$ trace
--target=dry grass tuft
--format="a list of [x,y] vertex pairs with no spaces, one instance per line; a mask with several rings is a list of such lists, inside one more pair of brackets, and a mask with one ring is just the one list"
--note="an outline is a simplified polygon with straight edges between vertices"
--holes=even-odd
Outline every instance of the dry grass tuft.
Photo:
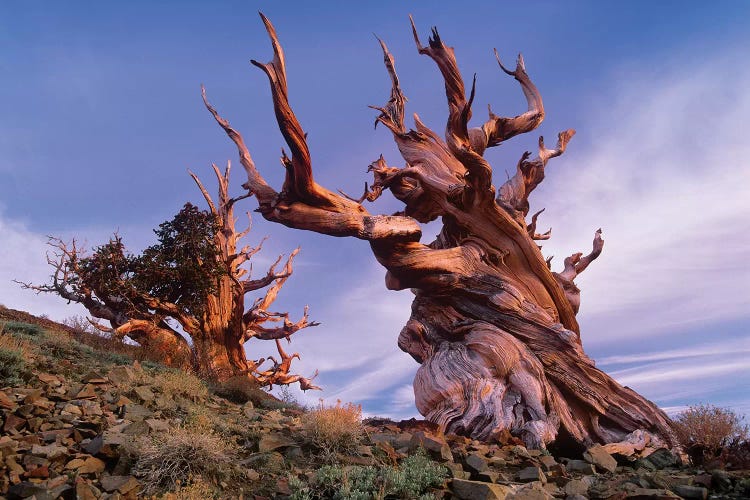
[[156,374],[153,379],[153,385],[160,390],[163,394],[171,397],[180,396],[194,401],[198,401],[207,398],[209,393],[205,382],[196,376],[187,372],[176,370],[169,370]]
[[31,351],[31,345],[25,340],[6,332],[3,328],[0,328],[0,349],[18,352],[25,358]]
[[249,401],[256,405],[261,405],[269,396],[260,388],[259,384],[247,376],[239,375],[230,378],[223,382],[216,383],[213,387],[213,392],[217,395],[235,403],[243,404]]
[[159,497],[159,500],[204,500],[218,498],[215,489],[209,484],[205,482],[202,478],[198,477],[199,478],[190,478],[186,484],[177,484],[176,488],[174,492],[167,493]]
[[26,360],[30,350],[30,346],[24,340],[0,330],[0,387],[9,386],[14,386],[22,384],[27,373],[26,364]]
[[361,405],[356,405],[349,403],[342,405],[340,400],[333,406],[325,406],[321,399],[319,406],[302,415],[302,421],[304,433],[308,440],[314,445],[327,453],[345,452],[354,450],[361,441],[364,435],[364,427],[362,423],[362,414]]
[[135,456],[135,463],[131,472],[141,480],[144,486],[143,494],[150,495],[166,491],[173,491],[181,485],[189,485],[196,482],[197,477],[207,481],[217,482],[227,480],[233,473],[234,450],[229,443],[210,432],[181,428],[175,428],[169,432],[156,435],[137,441],[130,452]]
[[185,427],[190,430],[201,433],[212,433],[217,427],[219,420],[214,412],[201,405],[191,405],[187,412],[184,424]]

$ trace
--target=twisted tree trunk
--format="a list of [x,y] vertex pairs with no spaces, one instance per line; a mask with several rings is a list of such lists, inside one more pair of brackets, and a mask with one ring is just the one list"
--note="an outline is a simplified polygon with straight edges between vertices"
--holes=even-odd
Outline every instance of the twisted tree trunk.
[[[280,256],[263,277],[252,279],[243,265],[261,250],[263,241],[256,247],[242,246],[238,242],[250,232],[250,226],[240,233],[235,228],[234,205],[251,194],[233,198],[229,194],[230,163],[223,172],[213,165],[218,184],[218,198],[215,202],[197,176],[190,173],[219,224],[214,241],[219,260],[226,271],[218,279],[215,291],[207,296],[205,310],[189,333],[196,346],[196,362],[200,370],[218,380],[223,381],[238,375],[247,375],[261,385],[286,385],[298,382],[303,390],[319,388],[312,384],[312,379],[289,373],[292,359],[299,358],[298,352],[289,356],[281,346],[280,339],[289,340],[292,335],[305,328],[319,324],[309,320],[307,307],[298,322],[291,322],[288,313],[272,312],[270,308],[276,299],[280,290],[292,273],[294,259],[299,252],[299,247],[291,253],[281,271],[275,269],[283,258]],[[247,358],[245,346],[252,339],[275,340],[280,361],[272,357],[253,360]],[[265,288],[265,295],[256,299],[248,309],[245,303],[248,294]],[[261,368],[265,361],[271,361],[274,365]],[[268,327],[270,323],[278,326]]]
[[[304,133],[289,104],[283,53],[272,24],[261,15],[272,42],[275,57],[267,64],[255,62],[269,77],[277,121],[292,154],[281,157],[287,173],[282,191],[276,192],[258,172],[240,134],[203,97],[207,108],[236,145],[248,176],[245,186],[257,199],[264,218],[292,227],[337,236],[352,236],[369,241],[376,259],[386,268],[386,287],[396,290],[411,288],[415,294],[411,317],[399,335],[398,346],[421,364],[414,382],[417,409],[427,418],[448,431],[486,440],[505,430],[523,439],[529,447],[542,447],[556,440],[584,445],[619,441],[636,429],[648,430],[671,443],[670,423],[665,414],[652,403],[605,375],[584,353],[575,316],[581,299],[574,279],[601,253],[603,242],[600,229],[595,235],[591,254],[567,257],[563,271],[555,274],[535,241],[548,239],[551,233],[536,233],[538,211],[527,225],[529,195],[544,178],[547,161],[563,153],[575,131],[560,132],[557,147],[548,150],[540,137],[537,157],[524,152],[513,176],[497,190],[492,184],[492,169],[483,156],[486,149],[539,126],[545,115],[541,96],[527,74],[521,56],[514,71],[499,67],[519,82],[528,102],[528,111],[511,119],[492,114],[480,128],[469,128],[474,83],[468,96],[451,47],[445,46],[434,28],[428,46],[422,46],[412,22],[417,49],[435,61],[444,78],[449,114],[444,141],[415,116],[415,131],[404,127],[404,102],[392,56],[381,40],[384,59],[392,84],[390,98],[376,119],[391,131],[406,165],[402,168],[388,166],[382,156],[368,167],[375,179],[358,200],[331,192],[313,181],[311,160]],[[368,214],[361,202],[375,200],[386,189],[405,204],[404,211],[390,216]],[[419,223],[441,218],[443,229],[434,242],[423,245]]]

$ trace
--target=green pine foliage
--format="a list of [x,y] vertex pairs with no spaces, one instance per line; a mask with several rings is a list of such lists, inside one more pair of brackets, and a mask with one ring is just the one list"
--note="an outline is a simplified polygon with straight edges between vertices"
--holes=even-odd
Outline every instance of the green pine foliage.
[[92,255],[80,259],[77,264],[80,271],[71,282],[72,288],[93,290],[95,295],[106,302],[111,302],[114,297],[122,310],[132,317],[147,316],[150,298],[175,304],[194,316],[201,317],[207,296],[215,291],[217,279],[226,272],[219,263],[214,237],[219,230],[216,218],[209,212],[187,203],[172,220],[164,222],[154,231],[157,237],[157,243],[147,248],[138,256],[128,253],[120,237],[116,235],[107,243],[95,248]]
[[15,321],[10,321],[2,324],[2,330],[15,336],[23,338],[28,338],[41,337],[44,335],[44,331],[40,326],[28,323]]

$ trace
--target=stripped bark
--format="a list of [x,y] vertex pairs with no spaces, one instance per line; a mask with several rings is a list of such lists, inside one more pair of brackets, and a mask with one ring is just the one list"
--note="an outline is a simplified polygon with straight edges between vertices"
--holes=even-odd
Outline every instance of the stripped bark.
[[[259,210],[267,220],[332,236],[352,236],[368,241],[376,259],[386,268],[386,286],[393,290],[410,289],[416,294],[409,321],[399,335],[398,346],[421,364],[414,382],[417,408],[424,416],[446,430],[485,440],[508,430],[532,447],[543,447],[556,440],[583,445],[621,441],[628,433],[641,428],[671,441],[670,421],[655,405],[598,370],[582,349],[577,314],[581,296],[574,280],[602,251],[601,230],[597,231],[591,254],[569,256],[561,273],[553,273],[535,241],[550,238],[550,233],[536,233],[537,211],[527,223],[530,193],[543,181],[548,161],[564,153],[574,130],[560,132],[555,149],[547,149],[541,137],[536,157],[524,152],[513,176],[496,190],[484,151],[541,125],[545,112],[541,95],[529,77],[521,55],[512,71],[500,64],[501,69],[520,83],[529,109],[517,117],[500,117],[491,112],[489,118],[481,127],[469,127],[476,80],[468,95],[452,49],[444,44],[435,28],[426,46],[422,44],[412,21],[416,49],[436,62],[445,84],[448,114],[444,140],[415,117],[415,130],[404,127],[404,98],[391,54],[384,42],[380,41],[391,84],[390,97],[375,121],[389,129],[407,166],[400,168],[388,165],[382,156],[368,167],[375,179],[359,199],[327,190],[314,181],[311,159],[303,130],[290,106],[283,52],[272,24],[261,14],[272,44],[274,58],[265,64],[252,61],[268,75],[277,122],[292,154],[281,156],[287,175],[280,192],[272,188],[259,173],[242,138],[203,96],[205,105],[236,146],[248,177],[244,187],[257,198]],[[403,211],[393,215],[370,215],[361,203],[377,199],[387,189],[405,205]],[[420,224],[441,218],[442,230],[433,243],[421,244]]]

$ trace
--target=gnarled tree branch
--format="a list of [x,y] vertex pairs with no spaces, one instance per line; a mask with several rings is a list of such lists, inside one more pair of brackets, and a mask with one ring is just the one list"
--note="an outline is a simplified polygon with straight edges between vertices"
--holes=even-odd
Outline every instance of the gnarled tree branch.
[[511,71],[504,67],[500,60],[497,50],[493,50],[500,68],[507,74],[514,77],[520,84],[528,104],[528,110],[524,113],[513,118],[499,117],[493,113],[488,105],[489,119],[480,129],[471,130],[472,140],[476,151],[481,155],[487,147],[494,147],[513,137],[536,129],[543,121],[545,114],[542,98],[538,90],[526,73],[524,60],[521,54],[518,55],[515,70]]
[[[206,102],[208,109],[237,146],[249,177],[245,186],[258,197],[260,213],[270,221],[334,236],[351,236],[368,240],[376,259],[387,269],[386,286],[391,289],[411,288],[415,295],[411,318],[399,337],[399,346],[421,364],[415,379],[416,404],[422,414],[446,430],[485,440],[506,429],[524,440],[528,446],[543,447],[562,434],[581,445],[616,441],[636,429],[644,429],[670,440],[669,419],[654,405],[600,372],[583,351],[575,314],[579,304],[579,292],[572,280],[601,252],[602,240],[598,232],[591,255],[566,258],[566,269],[560,273],[551,273],[551,258],[545,260],[535,240],[548,239],[552,233],[536,233],[538,211],[527,225],[530,195],[544,178],[546,162],[564,152],[574,130],[561,132],[555,149],[547,149],[540,137],[538,157],[524,153],[513,176],[494,195],[491,166],[482,156],[487,148],[539,127],[545,112],[540,93],[527,74],[520,55],[514,71],[499,67],[518,81],[529,105],[526,112],[513,118],[499,117],[490,111],[490,119],[480,128],[469,128],[476,79],[468,96],[453,50],[444,43],[434,28],[427,47],[422,45],[412,20],[412,31],[419,52],[433,58],[443,78],[448,106],[445,140],[414,117],[414,129],[407,130],[404,120],[406,98],[401,90],[394,60],[385,43],[379,40],[391,86],[389,98],[375,121],[388,127],[405,163],[404,168],[390,167],[382,156],[368,167],[374,178],[358,199],[329,192],[315,183],[305,135],[289,104],[284,57],[273,26],[262,16],[274,49],[274,59],[267,64],[253,63],[265,71],[271,85],[276,119],[293,157],[281,159],[288,171],[283,189],[277,194],[258,173],[239,134]],[[269,291],[249,320],[257,321],[255,337],[276,340],[281,358],[266,375],[267,380],[286,380],[292,357],[282,351],[279,338],[288,337],[289,315],[267,312],[274,295]],[[395,216],[371,216],[360,204],[379,198],[386,189],[405,205]],[[431,222],[440,217],[443,225],[434,243],[421,244],[419,222]],[[282,329],[265,328],[261,321],[284,321]],[[311,385],[308,379],[300,379],[300,384]]]

